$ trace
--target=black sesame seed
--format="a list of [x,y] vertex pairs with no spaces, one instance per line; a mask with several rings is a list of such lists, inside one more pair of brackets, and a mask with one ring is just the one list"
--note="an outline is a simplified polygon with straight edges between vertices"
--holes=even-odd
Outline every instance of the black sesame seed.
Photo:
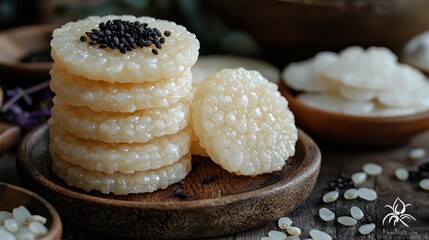
[[[138,48],[148,47],[154,45],[151,49],[151,52],[156,55],[159,53],[157,49],[162,49],[162,44],[166,42],[165,38],[157,28],[150,28],[147,23],[141,23],[137,21],[133,22],[120,20],[121,19],[115,19],[114,20],[110,20],[98,24],[99,29],[92,29],[88,32],[85,32],[87,36],[80,36],[80,41],[87,41],[88,37],[91,41],[87,42],[91,45],[98,45],[99,48],[104,48],[117,49],[124,54],[128,51],[132,51]],[[164,31],[165,36],[170,36],[172,32],[168,31]]]
[[153,28],[153,30],[159,38],[160,37],[162,36],[162,35],[160,31],[156,28]]
[[212,176],[208,178],[204,178],[202,181],[202,184],[208,184],[217,180],[218,176],[216,175],[212,175]]
[[112,40],[114,45],[118,46],[119,44],[120,43],[118,38],[117,37],[113,37]]
[[341,173],[337,178],[329,183],[328,189],[335,191],[339,191],[351,188],[355,188],[356,186],[354,182],[349,178],[344,175],[346,174]]
[[106,23],[100,23],[99,26],[100,29],[103,30],[106,28]]
[[99,37],[97,35],[93,34],[89,34],[90,39],[93,40],[97,40]]
[[156,47],[156,48],[161,49],[162,48],[162,44],[157,40],[154,40],[153,42]]
[[188,196],[184,190],[180,188],[178,188],[174,191],[173,195],[178,198],[181,199],[186,199]]

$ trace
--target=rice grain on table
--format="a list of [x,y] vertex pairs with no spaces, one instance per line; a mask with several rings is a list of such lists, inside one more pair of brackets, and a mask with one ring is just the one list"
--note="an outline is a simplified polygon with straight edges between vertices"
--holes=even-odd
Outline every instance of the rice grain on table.
[[374,231],[375,227],[376,227],[374,223],[369,223],[371,224],[366,224],[361,226],[360,228],[359,226],[359,231],[362,235],[366,235],[372,233],[370,232]]

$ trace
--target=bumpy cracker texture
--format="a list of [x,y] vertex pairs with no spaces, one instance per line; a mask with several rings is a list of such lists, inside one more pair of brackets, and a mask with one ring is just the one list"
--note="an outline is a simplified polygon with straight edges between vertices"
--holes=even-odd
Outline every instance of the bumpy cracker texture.
[[256,71],[248,71],[240,67],[239,69],[226,69],[209,77],[204,84],[198,87],[192,105],[194,111],[193,116],[194,129],[200,140],[200,144],[206,149],[212,160],[231,172],[241,175],[254,175],[271,172],[281,169],[289,157],[294,155],[297,138],[297,129],[294,123],[293,115],[287,106],[287,101],[280,95],[275,84],[269,82]]
[[85,106],[95,111],[130,112],[143,109],[165,107],[175,103],[189,94],[192,86],[192,75],[189,69],[183,73],[172,78],[161,79],[160,81],[145,83],[111,83],[104,81],[93,81],[67,73],[65,69],[54,63],[54,66],[50,73],[52,78],[50,85],[52,90],[59,97],[69,104],[75,106]]
[[145,144],[134,143],[128,144],[124,143],[120,144],[103,143],[99,141],[87,140],[77,138],[60,128],[52,121],[50,121],[50,142],[49,149],[50,153],[56,155],[63,160],[67,162],[81,167],[88,170],[108,173],[119,172],[127,174],[131,174],[137,171],[145,171],[160,168],[178,161],[183,156],[189,152],[190,140],[190,131],[184,130],[176,134],[157,138]]
[[163,136],[169,134],[174,134],[185,128],[188,124],[190,120],[190,99],[184,99],[174,105],[169,107],[140,110],[132,113],[104,112],[95,112],[85,107],[74,107],[64,103],[60,98],[54,97],[54,106],[52,109],[52,119],[62,128],[77,137],[87,139],[97,140],[109,143],[118,143],[147,142],[154,138]]
[[[119,16],[110,15],[105,17],[92,16],[76,22],[70,22],[53,31],[53,38],[51,42],[52,52],[52,56],[55,62],[67,69],[72,74],[95,80],[103,80],[111,82],[136,82],[155,81],[162,78],[171,77],[183,72],[191,67],[197,60],[199,47],[199,43],[194,34],[187,31],[185,27],[178,25],[173,22],[162,20],[157,20],[149,17]],[[148,23],[151,28],[158,28],[162,33],[167,30],[171,32],[171,36],[166,38],[166,42],[159,51],[159,55],[154,55],[149,47],[142,48],[138,48],[125,54],[120,53],[117,49],[101,49],[79,40],[80,37],[92,29],[98,29],[98,25],[103,21],[118,19]]]
[[54,154],[52,154],[53,164],[53,171],[69,185],[83,189],[87,191],[96,190],[106,194],[112,193],[118,195],[126,195],[132,193],[140,193],[153,192],[159,189],[163,189],[174,183],[184,179],[191,169],[191,155],[189,154],[184,156],[177,162],[167,166],[154,170],[140,172],[136,172],[132,174],[113,173],[111,174],[100,172],[86,170],[78,166],[67,163]]

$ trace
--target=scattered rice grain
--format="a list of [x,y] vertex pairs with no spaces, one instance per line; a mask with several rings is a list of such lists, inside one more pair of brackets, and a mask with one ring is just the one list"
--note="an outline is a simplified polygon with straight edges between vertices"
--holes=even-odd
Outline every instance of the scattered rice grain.
[[293,236],[297,237],[301,235],[301,229],[297,227],[289,227],[286,229],[289,234]]
[[323,202],[328,203],[333,202],[337,200],[339,196],[339,192],[337,191],[333,191],[326,193],[323,197]]
[[335,213],[330,210],[326,208],[320,208],[319,211],[319,215],[322,220],[326,221],[330,221],[334,220],[335,216]]
[[359,227],[359,231],[362,235],[366,235],[372,232],[375,228],[376,227],[374,223],[372,223],[370,224],[361,225],[363,226]]
[[312,229],[310,232],[310,236],[314,239],[312,240],[332,240],[332,237],[328,234],[322,231],[316,229]]
[[357,224],[357,220],[351,217],[347,216],[342,216],[338,218],[337,221],[341,224],[345,226],[353,226]]
[[271,239],[282,240],[286,239],[287,235],[283,232],[274,230],[272,230],[268,232],[268,235]]
[[344,198],[348,200],[352,200],[357,198],[358,196],[358,190],[354,188],[351,188],[344,192]]
[[366,181],[367,177],[367,173],[363,172],[358,172],[354,173],[351,177],[352,181],[356,184],[361,184]]
[[369,201],[373,201],[377,199],[377,194],[373,189],[365,188],[360,188],[358,191],[358,193],[359,197],[365,200]]
[[372,176],[377,176],[381,174],[383,170],[383,169],[380,165],[373,163],[368,163],[363,166],[363,171],[369,175]]
[[280,229],[286,229],[292,225],[292,220],[290,218],[286,217],[280,217],[282,218],[278,219],[278,225]]
[[422,179],[419,183],[419,185],[422,189],[427,190],[429,190],[429,179]]
[[364,213],[363,212],[359,207],[353,206],[350,211],[351,215],[354,219],[359,220],[363,218],[364,217]]
[[409,171],[403,168],[397,168],[395,171],[395,175],[398,180],[402,181],[406,181],[409,177]]
[[409,158],[414,159],[419,159],[423,158],[426,154],[426,150],[423,148],[417,147],[419,148],[414,148],[410,150],[409,155],[408,153]]

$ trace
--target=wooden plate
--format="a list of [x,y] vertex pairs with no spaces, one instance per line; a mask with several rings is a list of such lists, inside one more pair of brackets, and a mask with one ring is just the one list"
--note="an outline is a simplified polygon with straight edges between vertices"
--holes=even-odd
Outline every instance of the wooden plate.
[[[291,211],[304,202],[311,192],[319,172],[321,160],[320,150],[313,140],[300,130],[296,154],[282,170],[269,174],[265,174],[254,177],[237,176],[229,173],[207,159],[194,157],[193,162],[193,169],[183,183],[176,183],[165,189],[147,194],[132,194],[125,196],[105,195],[95,191],[87,192],[68,186],[51,171],[51,159],[48,153],[48,128],[46,124],[32,131],[23,141],[18,152],[17,169],[21,182],[28,188],[39,193],[51,202],[62,215],[65,221],[84,229],[101,233],[112,236],[152,239],[156,238],[171,239],[198,238],[209,237],[233,233],[257,227],[277,219]],[[179,188],[183,189],[188,195],[187,199],[180,199],[172,193]],[[212,177],[217,178],[212,182],[203,184],[204,179]]]
[[42,237],[37,239],[42,240],[57,240],[61,239],[62,229],[61,219],[55,209],[44,199],[38,195],[25,189],[9,184],[0,182],[0,211],[6,211],[11,212],[15,208],[20,206],[24,206],[34,215],[41,215],[47,219],[46,226],[48,229],[48,233]]

